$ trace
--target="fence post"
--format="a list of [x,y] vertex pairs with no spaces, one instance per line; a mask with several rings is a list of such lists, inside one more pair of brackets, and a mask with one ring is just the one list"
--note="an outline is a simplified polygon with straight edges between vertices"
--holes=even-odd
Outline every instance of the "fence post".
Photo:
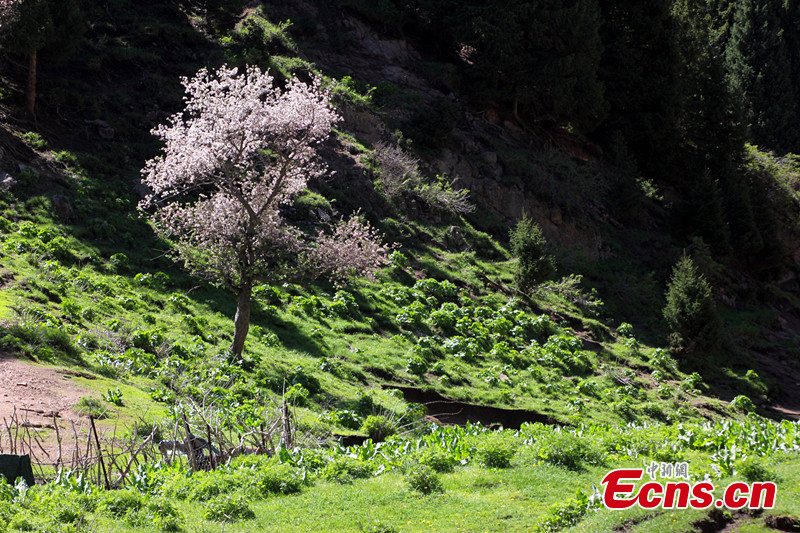
[[89,418],[92,431],[94,435],[94,439],[97,447],[98,453],[98,457],[104,479],[106,491],[110,489],[110,485],[109,480],[103,458],[102,452],[98,435],[95,424],[94,417],[90,415]]

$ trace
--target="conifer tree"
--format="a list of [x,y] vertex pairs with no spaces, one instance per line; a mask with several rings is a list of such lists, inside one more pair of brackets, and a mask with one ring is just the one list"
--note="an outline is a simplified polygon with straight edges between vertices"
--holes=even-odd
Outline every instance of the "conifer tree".
[[645,2],[633,0],[600,0],[599,4],[603,15],[602,37],[603,53],[600,68],[600,78],[604,85],[609,108],[608,117],[594,137],[614,151],[608,143],[619,132],[641,171],[649,176],[666,178],[678,151],[676,110],[678,105],[676,88],[677,60],[673,37],[674,26],[670,8],[671,0],[657,0]]
[[555,269],[555,259],[549,252],[548,244],[539,225],[525,215],[517,224],[510,234],[510,242],[512,251],[518,261],[516,276],[517,287],[524,292],[533,288],[552,274]]
[[14,7],[8,30],[3,32],[3,47],[15,54],[26,57],[28,68],[25,95],[26,109],[31,116],[35,114],[38,89],[38,74],[40,59],[40,53],[44,48],[53,59],[63,58],[73,50],[83,32],[84,26],[80,8],[79,0],[19,0]]
[[717,348],[721,341],[721,325],[711,286],[688,256],[683,256],[674,268],[666,296],[667,302],[663,312],[670,332],[670,344],[673,349],[684,355],[704,354]]
[[741,0],[737,5],[734,22],[726,52],[727,67],[734,90],[741,96],[745,105],[745,117],[751,139],[758,145],[783,152],[798,147],[796,133],[799,106],[797,88],[792,79],[792,55],[786,33],[792,30],[785,26],[785,3],[781,0]]

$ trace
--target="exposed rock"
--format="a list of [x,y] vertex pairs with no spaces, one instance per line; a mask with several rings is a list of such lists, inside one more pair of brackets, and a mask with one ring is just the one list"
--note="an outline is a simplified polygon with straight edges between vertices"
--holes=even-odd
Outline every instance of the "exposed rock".
[[0,172],[0,189],[4,190],[8,190],[12,188],[17,182],[12,176],[4,172]]

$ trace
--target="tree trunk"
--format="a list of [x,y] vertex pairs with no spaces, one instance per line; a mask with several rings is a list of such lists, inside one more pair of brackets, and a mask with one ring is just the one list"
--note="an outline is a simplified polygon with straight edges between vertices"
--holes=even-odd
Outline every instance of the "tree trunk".
[[37,94],[37,71],[38,51],[35,49],[30,52],[29,57],[28,74],[26,92],[26,109],[30,115],[35,115]]
[[241,357],[244,349],[245,340],[249,331],[252,301],[251,303],[252,287],[252,282],[243,282],[238,295],[237,308],[234,323],[235,327],[234,338],[231,348],[231,350],[237,357]]

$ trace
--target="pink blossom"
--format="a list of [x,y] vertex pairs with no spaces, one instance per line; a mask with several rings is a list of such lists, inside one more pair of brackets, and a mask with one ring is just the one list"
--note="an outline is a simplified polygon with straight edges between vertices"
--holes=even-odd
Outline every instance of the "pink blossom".
[[201,70],[194,78],[182,80],[186,89],[185,108],[153,131],[164,143],[163,153],[145,164],[142,182],[152,191],[141,203],[142,208],[153,209],[152,217],[158,227],[175,242],[177,251],[191,269],[235,289],[251,285],[255,281],[296,276],[302,266],[338,279],[350,274],[369,275],[386,262],[386,250],[374,229],[354,218],[340,224],[330,233],[320,232],[316,243],[285,221],[281,214],[281,207],[291,203],[297,194],[306,189],[309,180],[327,174],[327,168],[318,153],[319,144],[329,137],[333,127],[340,119],[319,79],[307,84],[293,78],[283,89],[275,87],[273,77],[256,67],[249,67],[240,75],[236,68],[223,67],[215,72]]

